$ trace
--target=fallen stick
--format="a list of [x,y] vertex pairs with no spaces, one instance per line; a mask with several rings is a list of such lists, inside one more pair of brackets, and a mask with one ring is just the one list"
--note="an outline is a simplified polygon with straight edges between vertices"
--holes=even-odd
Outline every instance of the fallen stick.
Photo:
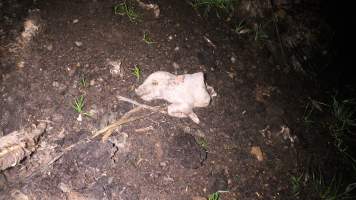
[[[112,130],[124,124],[144,118],[150,115],[154,114],[154,112],[148,114],[135,117],[127,118],[121,118],[117,121],[111,124],[96,132],[92,137],[93,138],[97,137],[97,136],[105,133],[109,131],[112,133]],[[105,140],[112,134],[108,134],[110,135],[103,135],[106,137],[102,139]]]
[[[125,114],[120,119],[96,132],[91,138],[94,138],[102,134],[104,134],[102,138],[103,141],[107,140],[111,135],[114,129],[119,127],[124,124],[141,119],[149,116],[155,113],[159,112],[164,114],[168,114],[164,110],[163,112],[162,107],[154,107],[144,104],[138,103],[137,101],[118,95],[117,97],[119,100],[127,102],[137,106],[139,106],[131,110]],[[141,110],[142,108],[154,111],[154,112],[147,114],[134,117],[129,116]]]
[[204,40],[211,46],[215,49],[216,49],[216,45],[206,36],[203,36]]
[[164,111],[159,109],[162,109],[159,107],[155,107],[140,103],[139,103],[136,101],[119,95],[117,97],[119,100],[127,102],[137,106],[139,106],[143,108],[158,112],[165,114],[168,114]]

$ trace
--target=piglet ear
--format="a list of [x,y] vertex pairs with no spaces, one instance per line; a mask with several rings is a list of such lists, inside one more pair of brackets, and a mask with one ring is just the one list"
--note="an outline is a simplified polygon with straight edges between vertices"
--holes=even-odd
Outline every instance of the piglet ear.
[[194,123],[199,124],[200,122],[200,121],[197,115],[193,112],[192,112],[188,115],[189,117]]

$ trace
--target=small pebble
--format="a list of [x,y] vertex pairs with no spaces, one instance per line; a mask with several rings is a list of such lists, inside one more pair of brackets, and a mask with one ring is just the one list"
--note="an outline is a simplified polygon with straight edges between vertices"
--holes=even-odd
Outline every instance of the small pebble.
[[82,120],[82,115],[80,113],[77,118],[77,121],[81,122]]
[[47,50],[51,51],[53,48],[53,46],[54,45],[50,44],[46,46]]
[[230,59],[232,63],[235,63],[236,62],[236,58],[232,56]]
[[53,87],[59,87],[59,83],[56,81],[55,80],[52,84]]
[[21,61],[17,63],[17,67],[20,68],[24,68],[24,66],[25,62],[23,61]]
[[90,80],[90,84],[89,82],[90,86],[94,86],[95,84],[95,80],[94,79]]
[[75,45],[79,47],[83,45],[83,43],[78,41],[75,41]]
[[175,62],[173,62],[172,65],[176,71],[178,69],[181,67]]
[[159,166],[160,164],[160,167],[166,167],[167,165],[167,163],[165,162],[160,162]]

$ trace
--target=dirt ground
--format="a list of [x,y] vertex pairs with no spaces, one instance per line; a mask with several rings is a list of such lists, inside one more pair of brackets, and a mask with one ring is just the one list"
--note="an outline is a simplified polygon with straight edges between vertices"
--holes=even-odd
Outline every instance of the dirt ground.
[[[184,1],[159,1],[160,15],[156,19],[151,11],[137,7],[141,20],[134,24],[125,16],[115,15],[112,7],[119,2],[111,0],[71,1],[67,0],[27,1],[8,0],[1,2],[1,36],[0,135],[6,135],[16,130],[46,121],[47,127],[35,151],[18,165],[2,172],[0,176],[0,199],[104,199],[141,200],[201,199],[216,191],[223,191],[220,198],[225,200],[240,199],[292,199],[290,177],[297,170],[298,164],[297,154],[298,138],[296,134],[298,118],[303,114],[299,111],[306,96],[304,84],[298,77],[276,65],[268,52],[256,42],[231,34],[222,27],[204,20]],[[154,106],[168,104],[163,101],[143,102],[133,91],[149,74],[159,70],[179,74],[203,71],[207,82],[218,94],[207,108],[194,109],[202,122],[198,125],[187,119],[180,119],[157,113],[127,124],[116,130],[106,142],[99,138],[89,139],[93,133],[118,119],[134,107],[131,103],[120,101],[116,96],[121,95]],[[91,114],[78,121],[78,115],[72,107],[74,100],[82,95],[85,99],[85,111]],[[32,20],[38,28],[26,39],[23,35],[25,20]],[[142,78],[138,79],[132,73],[134,66],[140,66]],[[117,74],[110,61],[121,63],[121,70]],[[149,45],[143,41],[144,32],[155,42]],[[73,144],[77,145],[66,151]],[[206,37],[214,44],[207,42]]]

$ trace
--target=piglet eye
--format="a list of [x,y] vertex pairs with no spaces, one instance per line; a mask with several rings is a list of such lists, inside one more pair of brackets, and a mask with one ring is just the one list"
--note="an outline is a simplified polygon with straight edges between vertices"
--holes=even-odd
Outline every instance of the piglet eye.
[[156,86],[157,84],[158,86],[158,82],[156,81],[152,81],[152,85]]

